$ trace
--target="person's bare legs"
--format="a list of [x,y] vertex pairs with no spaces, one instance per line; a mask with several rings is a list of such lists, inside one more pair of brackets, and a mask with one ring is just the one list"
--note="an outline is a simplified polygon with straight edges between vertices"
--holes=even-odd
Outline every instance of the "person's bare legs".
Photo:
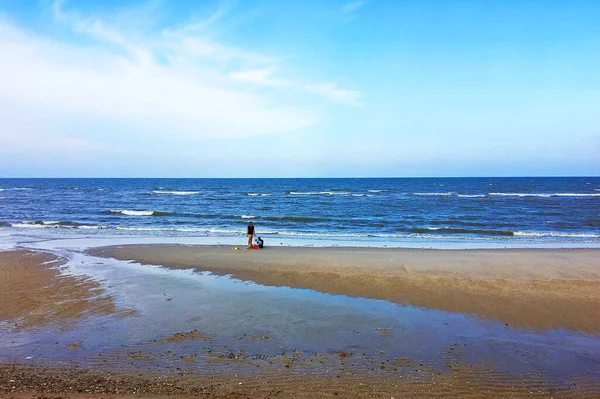
[[248,247],[246,248],[251,249],[252,247],[252,242],[253,236],[252,234],[248,234]]

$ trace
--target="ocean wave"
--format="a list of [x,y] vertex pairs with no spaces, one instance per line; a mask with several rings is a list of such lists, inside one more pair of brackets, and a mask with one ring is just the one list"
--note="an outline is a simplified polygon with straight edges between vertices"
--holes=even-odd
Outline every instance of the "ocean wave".
[[500,196],[523,197],[539,197],[543,198],[556,197],[600,197],[600,194],[590,193],[489,193],[490,196]]
[[243,219],[253,219],[257,217],[258,216],[246,215],[241,215],[239,216]]
[[515,236],[534,237],[552,237],[573,238],[600,238],[600,234],[584,233],[574,233],[552,232],[522,232],[518,231],[513,233]]
[[420,196],[452,196],[457,194],[454,192],[434,192],[428,193],[422,192],[418,192],[416,193],[412,193],[413,195]]
[[251,196],[270,196],[273,194],[269,193],[252,193],[248,192],[247,194],[246,192],[246,195]]
[[473,234],[480,235],[503,236],[513,236],[515,232],[506,230],[471,229],[457,228],[451,227],[429,228],[397,228],[396,231],[404,231],[421,234],[427,234],[431,233],[440,234]]
[[380,189],[369,189],[371,190],[367,190],[367,192],[376,193],[385,192],[388,190]]
[[267,216],[262,218],[262,219],[270,221],[281,221],[304,222],[318,222],[329,221],[332,219],[324,218],[313,217],[299,216]]
[[75,222],[63,221],[24,221],[21,223],[11,223],[11,227],[26,228],[56,228],[79,229],[106,229],[111,228],[107,226],[89,225]]
[[177,195],[181,196],[186,195],[194,195],[202,193],[199,191],[167,191],[155,190],[151,192],[154,194],[173,195]]
[[286,194],[291,195],[301,195],[308,196],[312,195],[327,196],[344,196],[351,197],[374,196],[371,194],[357,193],[353,193],[345,191],[329,191],[309,192],[287,191]]
[[169,215],[172,213],[159,211],[155,211],[149,210],[151,211],[141,210],[111,210],[105,213],[116,214],[121,214],[129,216],[164,216]]
[[132,231],[164,232],[198,233],[205,234],[214,234],[237,235],[242,235],[246,231],[241,229],[225,229],[221,228],[181,227],[152,227],[130,226],[116,226],[115,230]]
[[483,198],[487,196],[484,194],[457,194],[457,197],[464,198]]

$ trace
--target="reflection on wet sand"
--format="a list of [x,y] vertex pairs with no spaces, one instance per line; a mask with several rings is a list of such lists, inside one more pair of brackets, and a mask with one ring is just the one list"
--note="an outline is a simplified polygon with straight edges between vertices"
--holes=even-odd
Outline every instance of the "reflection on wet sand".
[[[36,320],[41,308],[47,313],[43,321],[29,322],[30,328],[0,330],[0,393],[28,397],[51,392],[66,397],[82,395],[199,395],[207,397],[418,397],[529,397],[533,395],[563,397],[597,397],[600,392],[600,337],[564,330],[530,331],[460,313],[401,306],[385,301],[326,294],[309,290],[262,286],[225,277],[154,267],[73,253],[67,263],[44,263],[58,258],[45,253],[22,251],[0,254],[2,270],[11,265],[39,277],[38,290],[53,288],[41,307],[29,307],[5,320]],[[3,300],[20,301],[25,285],[6,284]],[[78,304],[72,314],[59,309],[69,303]],[[55,329],[50,326],[65,325],[62,320],[69,320],[67,329]]]

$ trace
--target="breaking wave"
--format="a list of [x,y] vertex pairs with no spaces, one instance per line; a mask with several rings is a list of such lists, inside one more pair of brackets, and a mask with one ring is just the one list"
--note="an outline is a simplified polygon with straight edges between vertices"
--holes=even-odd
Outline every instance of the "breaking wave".
[[522,197],[539,197],[543,198],[554,197],[600,197],[600,194],[592,193],[506,193],[497,192],[493,193],[489,193],[490,196],[499,196]]
[[479,235],[502,236],[512,236],[515,234],[513,231],[503,230],[472,229],[445,227],[435,228],[397,228],[396,231],[404,231],[421,234],[427,234],[431,233],[438,234],[470,234]]
[[163,216],[172,214],[168,212],[157,211],[135,210],[111,210],[105,213],[116,214],[121,214],[129,216]]
[[167,191],[159,190],[155,190],[151,192],[154,194],[173,195],[185,196],[183,195],[194,195],[202,193],[199,191]]

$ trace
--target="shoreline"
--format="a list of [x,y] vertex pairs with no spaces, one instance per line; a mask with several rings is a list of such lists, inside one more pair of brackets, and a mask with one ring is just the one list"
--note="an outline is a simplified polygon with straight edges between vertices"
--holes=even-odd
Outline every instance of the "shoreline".
[[94,256],[136,261],[140,263],[178,269],[189,269],[223,275],[264,285],[309,289],[325,293],[385,300],[400,304],[476,315],[514,327],[533,329],[551,329],[562,328],[589,333],[600,332],[600,317],[595,317],[600,311],[600,249],[516,249],[444,250],[389,248],[311,247],[270,247],[257,251],[225,246],[151,245],[124,245],[89,249],[87,253]]

